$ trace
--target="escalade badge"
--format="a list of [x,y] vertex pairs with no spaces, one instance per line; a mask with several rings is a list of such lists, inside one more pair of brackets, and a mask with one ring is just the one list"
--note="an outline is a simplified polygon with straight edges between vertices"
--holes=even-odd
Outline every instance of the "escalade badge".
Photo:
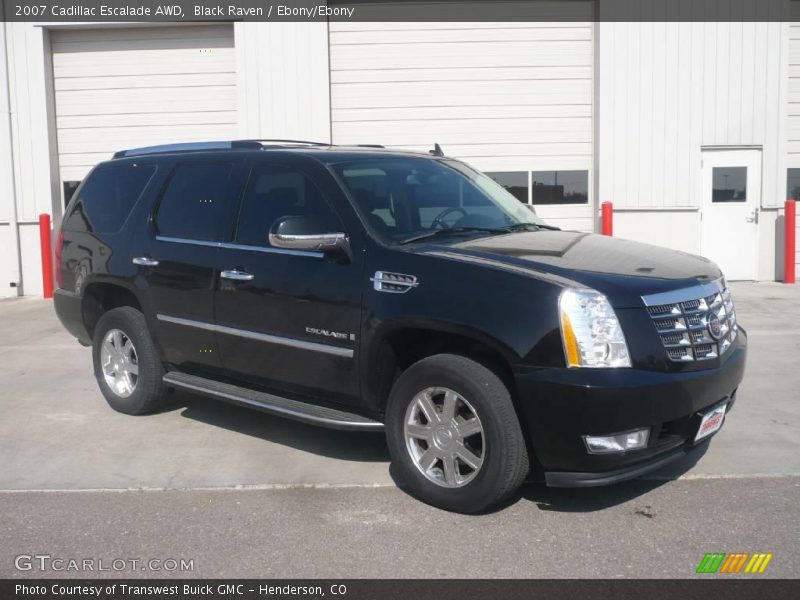
[[711,336],[714,340],[719,340],[721,336],[721,323],[719,318],[717,314],[711,313],[708,317],[708,329]]

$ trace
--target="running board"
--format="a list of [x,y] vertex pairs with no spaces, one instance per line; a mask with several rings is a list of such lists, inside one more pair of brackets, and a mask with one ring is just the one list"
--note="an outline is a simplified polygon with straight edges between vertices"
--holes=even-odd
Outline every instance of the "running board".
[[340,430],[383,431],[385,427],[382,423],[357,414],[304,402],[179,372],[173,371],[163,375],[163,381],[166,385],[194,392],[221,400],[307,423]]

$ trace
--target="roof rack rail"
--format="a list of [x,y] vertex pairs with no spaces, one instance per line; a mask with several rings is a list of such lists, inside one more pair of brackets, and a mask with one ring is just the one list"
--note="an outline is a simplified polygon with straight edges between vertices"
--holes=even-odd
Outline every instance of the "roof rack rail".
[[[184,152],[239,149],[262,149],[265,144],[283,144],[302,145],[318,147],[333,147],[333,143],[302,140],[282,139],[241,139],[243,140],[188,142],[158,145],[122,150],[114,153],[113,158],[116,159],[130,157],[177,152]],[[359,144],[355,147],[374,148],[384,148],[384,146],[376,144]]]
[[251,142],[260,143],[264,142],[275,143],[302,144],[304,145],[323,146],[332,146],[333,144],[326,142],[309,141],[305,140],[283,139],[247,139],[243,140],[237,140],[237,142],[244,142],[248,143]]
[[113,156],[115,159],[128,157],[175,152],[212,150],[222,150],[238,148],[244,148],[259,149],[261,145],[253,141],[243,140],[241,141],[215,141],[178,143],[158,145],[129,149],[116,152]]

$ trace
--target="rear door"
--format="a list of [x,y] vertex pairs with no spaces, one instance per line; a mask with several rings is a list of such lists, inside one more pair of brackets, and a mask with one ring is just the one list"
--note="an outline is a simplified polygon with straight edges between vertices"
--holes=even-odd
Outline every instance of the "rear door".
[[267,233],[275,221],[284,216],[300,215],[312,217],[325,225],[327,231],[349,233],[331,202],[331,196],[343,194],[322,165],[278,157],[254,162],[243,195],[234,240],[220,249],[224,271],[239,273],[238,279],[222,278],[216,294],[216,322],[223,365],[234,378],[257,385],[348,402],[359,395],[355,357],[360,320],[361,280],[364,254],[354,247],[351,259],[334,258],[319,252],[288,250],[270,246]]
[[237,161],[220,159],[208,160],[198,159],[177,164],[168,178],[151,218],[149,250],[140,259],[139,269],[143,284],[147,287],[153,313],[151,325],[165,360],[188,372],[205,370],[221,365],[214,331],[213,302],[220,269],[220,242],[225,236],[241,183],[242,168]]

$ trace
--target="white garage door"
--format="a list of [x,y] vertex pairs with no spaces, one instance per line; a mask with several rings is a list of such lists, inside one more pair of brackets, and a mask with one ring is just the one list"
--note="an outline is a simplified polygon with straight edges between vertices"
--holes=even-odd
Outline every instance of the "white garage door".
[[593,43],[592,2],[569,3],[571,12],[578,8],[585,14],[585,22],[441,23],[330,23],[332,134],[334,143],[375,143],[407,149],[428,150],[438,141],[446,154],[466,160],[478,168],[493,174],[520,197],[532,196],[538,213],[561,227],[592,230],[591,189],[593,130]]
[[125,28],[53,31],[52,39],[53,67],[58,148],[61,181],[79,181],[96,163],[109,158],[117,150],[163,143],[234,138],[237,130],[233,29],[231,25],[212,26]]

